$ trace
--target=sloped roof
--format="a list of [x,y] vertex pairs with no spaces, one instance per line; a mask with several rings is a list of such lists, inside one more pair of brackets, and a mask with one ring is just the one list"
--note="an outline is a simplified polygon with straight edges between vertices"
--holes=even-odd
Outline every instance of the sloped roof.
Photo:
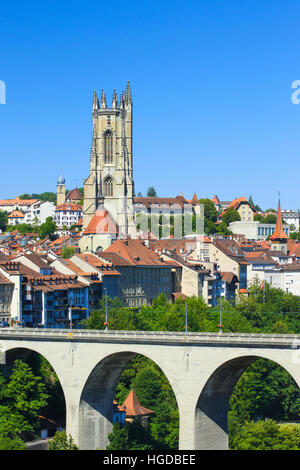
[[109,253],[113,252],[119,255],[134,265],[145,266],[166,266],[166,263],[160,259],[154,251],[150,249],[140,240],[135,239],[123,240],[118,239],[109,247],[103,253]]
[[12,212],[8,215],[8,218],[24,218],[24,214],[21,212],[16,210]]
[[69,201],[76,200],[80,200],[82,199],[82,195],[79,189],[78,188],[74,188],[76,189],[71,190],[68,194],[66,198],[66,201],[71,200]]
[[151,410],[142,406],[139,401],[135,394],[134,390],[131,390],[129,394],[121,407],[125,408],[127,417],[132,417],[149,415],[154,413],[155,412]]
[[270,235],[270,239],[273,240],[283,239],[287,240],[288,238],[288,237],[284,231],[283,228],[281,211],[280,202],[280,200],[279,199],[278,206],[277,215],[277,219],[275,231],[271,237]]
[[84,235],[93,234],[118,234],[118,227],[117,225],[111,216],[106,210],[102,209],[98,209],[95,213],[90,222],[84,231]]
[[228,210],[228,209],[232,207],[233,208],[236,210],[242,203],[246,203],[252,208],[249,203],[245,197],[239,197],[241,198],[237,198],[230,202],[229,206],[225,209],[222,212],[219,217],[222,217]]

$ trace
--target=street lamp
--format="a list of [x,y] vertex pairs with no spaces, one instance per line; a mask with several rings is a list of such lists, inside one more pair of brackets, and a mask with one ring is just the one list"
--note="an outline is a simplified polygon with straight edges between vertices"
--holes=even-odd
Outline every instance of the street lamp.
[[105,305],[106,309],[105,320],[104,326],[105,324],[105,332],[108,332],[108,328],[107,313],[107,288],[104,287],[103,290],[105,290],[106,294],[105,292]]
[[222,298],[220,294],[220,321],[218,327],[220,328],[219,332],[221,335],[222,331],[222,326],[223,328],[222,321]]
[[186,309],[185,310],[185,334],[186,336],[188,331],[187,320],[187,302],[185,305]]

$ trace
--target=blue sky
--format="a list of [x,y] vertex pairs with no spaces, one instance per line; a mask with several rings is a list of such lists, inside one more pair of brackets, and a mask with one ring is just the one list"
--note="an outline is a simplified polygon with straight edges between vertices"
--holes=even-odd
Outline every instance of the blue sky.
[[9,198],[27,192],[55,191],[57,178],[62,170],[69,189],[81,185],[89,172],[89,156],[91,140],[91,116],[93,91],[105,90],[109,102],[115,87],[119,96],[130,79],[134,103],[134,174],[136,191],[146,192],[148,187],[153,185],[160,196],[175,196],[181,192],[190,199],[195,191],[199,197],[213,197],[215,193],[223,200],[250,195],[264,209],[277,206],[277,193],[280,188],[283,208],[300,209],[298,182],[300,166],[300,106],[292,103],[292,81],[300,79],[299,41],[300,31],[300,2],[296,0],[228,0],[168,1],[76,1],[63,2],[46,0],[42,2],[2,2],[0,12],[0,79],[6,83],[6,105],[0,104],[0,198]]

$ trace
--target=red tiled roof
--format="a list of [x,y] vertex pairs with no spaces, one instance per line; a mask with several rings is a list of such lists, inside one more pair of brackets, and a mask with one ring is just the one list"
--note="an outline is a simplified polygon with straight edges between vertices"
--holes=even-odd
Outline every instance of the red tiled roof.
[[230,202],[229,206],[225,209],[223,211],[220,215],[219,217],[222,217],[229,208],[234,207],[232,208],[237,209],[241,203],[245,202],[249,204],[246,198],[244,197],[239,197],[241,198],[237,198]]
[[102,234],[106,233],[117,234],[118,232],[118,226],[114,221],[111,216],[106,210],[102,209],[97,209],[95,213],[90,222],[84,231],[84,235],[91,234]]
[[220,202],[216,194],[212,199],[212,202],[216,203],[214,204],[219,204]]
[[21,212],[16,210],[12,212],[8,215],[8,218],[24,218],[24,214]]
[[278,202],[277,219],[275,231],[271,237],[270,235],[270,238],[271,240],[286,239],[287,241],[288,237],[284,231],[283,228],[281,210],[280,205],[280,201]]
[[82,196],[80,190],[78,188],[74,188],[76,189],[71,190],[68,194],[66,198],[66,201],[79,200],[79,202],[82,198]]
[[39,199],[21,199],[18,197],[17,197],[14,199],[0,200],[0,206],[11,205],[17,204],[21,206],[26,205],[26,206],[31,205],[39,201],[37,200]]
[[124,402],[122,406],[123,410],[125,408],[127,417],[143,416],[147,415],[152,414],[155,412],[142,406],[139,401],[135,394],[134,390],[131,390],[128,396]]
[[155,254],[153,250],[147,248],[142,241],[138,240],[122,240],[118,239],[109,247],[103,253],[109,253],[113,252],[119,255],[134,265],[145,266],[143,265],[152,266],[166,266],[166,264]]
[[82,207],[77,204],[70,202],[66,202],[62,204],[57,206],[56,207],[55,211],[73,211],[82,212]]

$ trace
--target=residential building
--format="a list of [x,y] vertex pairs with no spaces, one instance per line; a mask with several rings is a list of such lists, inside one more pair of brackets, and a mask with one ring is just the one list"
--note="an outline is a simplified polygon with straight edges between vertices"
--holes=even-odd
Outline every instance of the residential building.
[[8,225],[18,225],[24,223],[25,217],[23,213],[18,210],[13,210],[8,216]]
[[43,202],[41,201],[37,201],[30,206],[25,213],[24,223],[29,224],[40,225],[45,222],[48,217],[52,217],[54,220],[55,210],[55,204],[51,202],[47,201]]
[[55,211],[54,221],[59,228],[65,227],[69,228],[72,226],[77,224],[82,217],[82,207],[77,204],[73,203],[68,203],[66,202],[61,205],[56,206]]
[[76,253],[68,260],[81,269],[82,272],[91,273],[95,273],[99,275],[99,279],[102,283],[102,291],[103,295],[106,295],[111,298],[119,297],[119,279],[122,275],[114,264],[109,262],[93,254]]
[[253,221],[254,219],[255,211],[251,205],[249,203],[245,197],[239,197],[241,198],[237,198],[230,202],[230,204],[225,208],[221,212],[218,217],[219,220],[222,220],[222,218],[229,208],[233,208],[234,209],[239,213],[241,221],[245,222],[246,221]]
[[12,300],[13,296],[14,284],[7,277],[0,273],[0,326],[6,323],[9,324],[11,320],[12,308],[11,310],[12,304]]
[[28,209],[29,210],[32,205],[39,201],[36,199],[20,199],[18,196],[14,199],[0,200],[0,210],[10,213],[15,210],[17,210],[21,211],[25,213]]
[[108,248],[103,252],[98,253],[99,258],[111,262],[118,270],[121,274],[119,281],[120,289],[120,297],[128,306],[137,307],[144,305],[151,305],[153,301],[160,293],[164,293],[170,302],[172,299],[172,295],[174,284],[175,268],[174,264],[165,261],[156,255],[154,251],[147,247],[145,243],[140,240],[120,240],[118,239]]
[[300,213],[298,209],[298,211],[288,210],[283,210],[281,211],[282,215],[282,221],[284,222],[290,226],[290,231],[292,231],[291,227],[295,228],[294,229],[294,231],[299,231],[300,227]]

